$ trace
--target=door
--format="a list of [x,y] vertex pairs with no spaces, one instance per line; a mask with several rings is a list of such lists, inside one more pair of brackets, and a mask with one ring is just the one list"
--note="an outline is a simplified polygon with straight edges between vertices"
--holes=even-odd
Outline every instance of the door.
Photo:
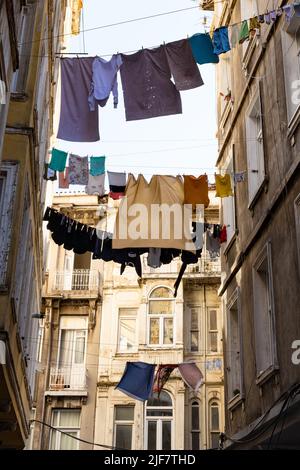
[[63,329],[61,332],[60,351],[59,368],[59,372],[62,376],[64,387],[75,390],[85,388],[85,363],[86,341],[86,330],[73,330]]
[[152,420],[147,420],[147,450],[172,450],[172,420],[168,419],[154,419]]

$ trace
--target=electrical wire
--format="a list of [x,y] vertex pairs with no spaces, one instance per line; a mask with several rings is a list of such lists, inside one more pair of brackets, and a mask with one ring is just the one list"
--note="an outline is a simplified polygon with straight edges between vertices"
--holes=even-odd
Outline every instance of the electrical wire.
[[36,419],[31,419],[30,422],[31,423],[35,422],[40,424],[43,426],[50,428],[50,429],[65,435],[77,441],[82,442],[87,444],[104,448],[111,450],[121,450],[119,451],[130,450],[128,449],[118,447],[110,446],[93,442],[82,439],[70,434],[44,422]]

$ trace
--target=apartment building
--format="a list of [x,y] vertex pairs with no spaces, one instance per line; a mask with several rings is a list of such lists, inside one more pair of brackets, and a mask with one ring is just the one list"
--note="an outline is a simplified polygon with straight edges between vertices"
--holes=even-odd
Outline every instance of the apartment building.
[[39,327],[39,317],[41,310],[41,292],[43,281],[43,259],[42,218],[46,193],[46,182],[43,177],[52,129],[53,103],[55,99],[58,65],[55,55],[62,45],[62,35],[65,25],[67,1],[6,0],[0,3],[0,69],[1,91],[0,118],[0,343],[1,351],[0,382],[1,394],[0,417],[0,448],[23,449],[28,442],[31,413],[35,400],[35,380],[38,367]]
[[[262,24],[247,40],[222,56],[217,67],[218,123],[219,154],[217,164],[221,172],[245,172],[245,179],[234,186],[234,197],[223,199],[220,221],[230,226],[227,243],[222,247],[222,281],[219,293],[222,297],[224,321],[226,436],[226,447],[238,449],[299,448],[300,410],[299,394],[300,368],[293,358],[300,336],[299,310],[300,252],[300,174],[299,169],[300,121],[298,92],[299,82],[299,45],[300,19],[292,9],[291,21],[287,21],[279,9],[276,21]],[[266,1],[232,0],[215,3],[214,27],[234,24],[293,2],[276,2],[275,6]]]
[[[211,258],[205,251],[199,263],[188,268],[175,300],[173,286],[180,268],[179,259],[158,269],[148,268],[146,255],[143,259],[143,277],[138,279],[133,268],[127,267],[124,274],[120,276],[120,265],[92,259],[91,254],[77,255],[56,245],[50,239],[46,279],[43,298],[45,313],[41,354],[42,378],[39,383],[36,419],[71,435],[89,442],[83,443],[50,428],[36,424],[33,445],[34,449],[77,449],[102,450],[104,446],[131,449],[201,449],[219,447],[219,435],[224,426],[222,318],[217,292],[220,285],[220,258]],[[154,395],[146,404],[132,399],[115,389],[124,371],[127,361],[142,361],[158,364],[195,361],[204,375],[204,383],[198,394],[188,390],[178,372],[174,371],[158,399]],[[99,201],[98,197],[81,194],[56,194],[53,199],[53,207],[79,221],[101,228],[102,215],[102,227],[111,231],[116,205],[112,200]],[[218,203],[211,193],[211,204],[206,215],[208,223],[217,223],[219,214]]]

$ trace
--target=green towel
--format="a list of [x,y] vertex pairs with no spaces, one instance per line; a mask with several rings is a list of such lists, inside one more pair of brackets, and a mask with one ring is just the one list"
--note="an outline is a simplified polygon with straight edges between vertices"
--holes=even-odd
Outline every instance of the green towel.
[[245,19],[242,23],[241,28],[239,34],[239,43],[241,44],[246,40],[249,38],[249,30],[248,21],[246,20]]
[[66,164],[68,153],[54,148],[52,150],[52,155],[49,167],[53,170],[60,172],[64,171]]
[[93,176],[97,176],[102,174],[105,173],[105,156],[100,156],[102,157],[91,157],[90,160],[90,174]]

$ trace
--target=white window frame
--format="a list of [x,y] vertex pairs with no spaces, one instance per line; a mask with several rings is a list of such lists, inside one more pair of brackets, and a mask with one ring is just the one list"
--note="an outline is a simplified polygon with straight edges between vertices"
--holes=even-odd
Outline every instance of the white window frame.
[[233,146],[226,160],[224,165],[225,173],[229,173],[231,181],[231,186],[233,191],[233,195],[225,198],[221,198],[222,214],[222,221],[223,225],[226,225],[227,238],[226,242],[222,243],[222,248],[225,252],[230,245],[232,240],[236,234],[236,215],[235,192],[235,188],[233,175],[235,171],[234,158],[234,151]]
[[[278,367],[277,354],[275,319],[275,307],[274,298],[271,251],[271,243],[269,240],[259,253],[254,263],[252,271],[253,271],[253,298],[254,306],[253,304],[254,311],[253,313],[254,325],[255,345],[257,384],[261,384],[270,377]],[[267,264],[267,283],[268,323],[270,347],[270,363],[262,370],[258,370],[260,345],[258,335],[261,329],[260,327],[259,318],[261,318],[261,312],[259,308],[261,304],[261,302],[257,295],[256,276],[266,262]],[[267,330],[263,332],[264,337],[264,341],[266,341]]]
[[[72,409],[68,408],[70,409],[53,409],[51,418],[52,424],[52,426],[55,421],[54,422],[54,417],[55,413],[58,413],[59,418],[58,419],[59,422],[60,418],[60,414],[62,413],[79,412],[79,427],[77,428],[72,428],[62,427],[58,425],[54,426],[57,431],[51,429],[51,433],[49,443],[49,449],[51,449],[52,445],[53,434],[54,436],[55,434],[55,449],[52,450],[60,450],[61,439],[62,433],[58,431],[62,431],[66,433],[75,433],[76,431],[76,437],[80,438],[80,429],[81,413],[81,409]],[[75,450],[79,450],[79,441],[76,441],[77,445],[77,449]]]
[[[157,421],[157,435],[156,433],[157,441],[157,447],[156,451],[162,450],[162,423],[165,421],[171,421],[171,450],[175,449],[174,448],[174,431],[175,427],[174,420],[175,419],[174,414],[174,405],[172,397],[170,393],[166,390],[164,390],[170,397],[172,402],[172,406],[148,406],[146,401],[145,412],[145,436],[144,449],[148,451],[148,421]],[[171,410],[173,415],[167,416],[147,416],[147,410]]]
[[290,23],[284,22],[281,32],[281,37],[283,57],[283,63],[284,71],[287,112],[288,128],[288,135],[291,136],[299,123],[300,119],[300,101],[294,108],[292,101],[293,94],[299,101],[300,71],[300,18],[293,14]]
[[18,170],[18,162],[4,161],[0,163],[0,171],[6,173],[3,177],[4,184],[0,204],[0,255],[2,254],[2,258],[0,257],[0,287],[6,287],[6,281],[9,258],[13,223],[14,218],[13,218],[15,202],[15,198]]
[[[120,404],[116,404],[115,406],[114,404],[114,427],[113,440],[113,444],[116,448],[117,425],[122,425],[131,426],[131,449],[127,450],[132,450],[134,439],[134,425],[135,419],[134,421],[135,415],[135,405],[133,404],[124,405]],[[131,420],[117,420],[116,417],[116,413],[117,407],[129,408],[133,408],[133,419]]]
[[[220,311],[219,307],[213,306],[208,306],[206,310],[207,324],[207,354],[210,355],[216,355],[220,354],[220,338],[221,340],[220,333],[221,329],[220,320],[221,322],[220,315]],[[217,325],[217,329],[215,330],[211,330],[210,327],[210,312],[215,309],[216,313]],[[214,334],[212,333],[217,333],[217,351],[211,351],[210,348],[210,334]]]
[[[226,334],[227,341],[226,342],[226,356],[227,378],[228,406],[235,405],[237,401],[239,401],[244,398],[244,381],[243,358],[243,349],[242,326],[241,304],[240,293],[240,289],[236,288],[229,300],[226,306],[226,312],[227,320],[226,325],[227,329]],[[238,331],[237,333],[238,337],[238,341],[239,351],[235,352],[239,355],[239,394],[233,394],[233,388],[231,382],[230,376],[231,372],[236,365],[236,361],[232,360],[232,354],[233,354],[231,341],[227,339],[232,338],[232,334],[231,321],[232,311],[235,306],[236,308]]]
[[[118,312],[118,329],[117,348],[117,352],[123,354],[133,353],[137,352],[138,343],[137,334],[137,320],[138,308],[123,307],[119,307]],[[120,321],[121,319],[126,320],[134,320],[135,322],[135,337],[134,344],[132,349],[122,349],[120,343],[121,324]],[[127,313],[124,312],[127,311]]]
[[[195,398],[190,401],[190,411],[191,421],[190,432],[190,446],[191,450],[195,450],[197,449],[193,449],[193,434],[196,433],[198,434],[199,444],[199,449],[196,450],[201,450],[202,445],[201,438],[201,404],[199,400]],[[199,411],[199,429],[194,429],[193,426],[193,416],[192,418],[193,412],[193,408],[196,408],[196,405],[193,404],[196,403]]]
[[[151,297],[152,293],[159,288],[163,288],[169,290],[173,294],[172,290],[168,286],[160,285],[152,289],[150,293],[148,298],[147,325],[147,345],[156,348],[172,348],[175,344],[175,326],[176,306],[175,297]],[[173,313],[169,315],[165,314],[150,314],[150,302],[154,302],[157,301],[169,301],[173,303]],[[168,344],[163,344],[164,330],[164,319],[173,319],[173,342]],[[150,343],[151,323],[151,319],[159,319],[159,343],[155,344]]]
[[[70,324],[72,321],[74,325],[67,328],[60,324],[59,333],[58,347],[57,362],[57,368],[59,368],[59,365],[61,357],[62,330],[73,331],[85,331],[85,345],[84,360],[82,366],[85,367],[86,363],[87,350],[88,328],[88,324],[87,317],[72,316],[68,316],[68,320],[70,320]],[[75,351],[73,348],[72,355],[72,364],[69,365],[75,365],[74,357],[75,359]],[[80,320],[84,322],[85,324],[85,328],[78,324]]]
[[248,183],[248,208],[251,209],[255,203],[264,185],[266,177],[265,170],[265,163],[264,140],[263,126],[262,105],[261,99],[260,86],[258,86],[247,109],[245,119],[246,124],[247,162],[248,175],[247,179]]
[[[189,336],[189,350],[191,354],[199,354],[201,351],[202,344],[201,337],[201,316],[202,310],[201,306],[197,304],[193,305],[189,305],[189,319],[190,323]],[[199,333],[198,334],[198,349],[195,351],[192,350],[192,333],[194,333],[195,332]],[[196,308],[198,317],[197,322],[197,329],[194,328],[192,324],[192,310]]]
[[299,194],[295,200],[294,203],[295,218],[296,224],[296,238],[298,257],[298,261],[299,277],[300,275],[300,192]]

